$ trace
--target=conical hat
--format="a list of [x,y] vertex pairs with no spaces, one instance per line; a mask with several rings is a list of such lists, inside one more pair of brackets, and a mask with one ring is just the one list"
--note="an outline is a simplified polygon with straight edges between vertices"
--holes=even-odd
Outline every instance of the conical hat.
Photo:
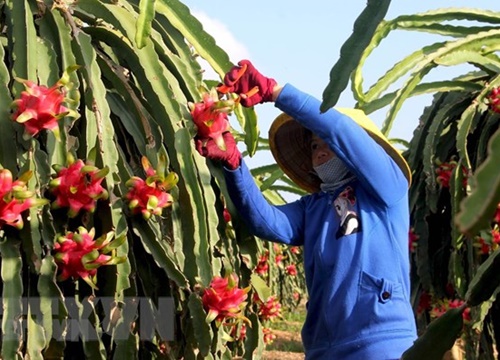
[[[321,182],[317,177],[312,174],[312,165],[310,144],[306,142],[306,130],[302,125],[286,114],[282,113],[274,120],[269,131],[269,140],[271,151],[277,163],[287,176],[303,189],[311,193],[319,191]],[[357,109],[341,108],[335,108],[340,112],[347,115],[368,132],[368,133],[392,158],[400,168],[407,179],[409,184],[411,184],[411,171],[406,161],[401,154],[387,139],[373,122],[367,117],[363,111]]]

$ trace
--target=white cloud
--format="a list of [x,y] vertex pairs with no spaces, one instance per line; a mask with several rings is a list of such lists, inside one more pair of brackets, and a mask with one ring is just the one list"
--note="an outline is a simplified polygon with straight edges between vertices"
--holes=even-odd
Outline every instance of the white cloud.
[[[202,24],[205,31],[211,35],[215,40],[218,46],[222,48],[228,55],[231,61],[235,63],[242,59],[246,59],[250,58],[249,52],[245,46],[235,38],[225,24],[216,19],[210,18],[206,13],[194,10],[192,13]],[[211,68],[205,60],[200,59],[200,63],[205,72],[205,78],[210,79],[215,79],[219,77]]]

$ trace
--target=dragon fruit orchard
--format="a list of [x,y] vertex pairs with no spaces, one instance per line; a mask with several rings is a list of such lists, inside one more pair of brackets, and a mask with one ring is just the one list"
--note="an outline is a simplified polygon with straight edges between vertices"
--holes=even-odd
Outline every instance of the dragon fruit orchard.
[[[1,42],[0,83],[0,178],[0,287],[3,310],[0,358],[61,359],[79,356],[91,359],[157,357],[179,358],[212,357],[216,360],[263,350],[261,321],[247,298],[248,291],[267,292],[268,283],[252,277],[260,240],[250,235],[225,194],[223,178],[215,179],[206,161],[197,153],[193,145],[193,136],[218,139],[229,127],[229,117],[234,115],[247,132],[245,142],[251,155],[257,150],[258,134],[255,110],[240,108],[228,93],[222,101],[206,82],[191,42],[211,52],[222,70],[232,67],[226,53],[214,44],[181,2],[123,1],[85,0],[6,0],[0,7]],[[230,269],[240,286],[210,296],[212,308],[225,315],[218,328],[216,320],[206,323],[215,312],[204,306],[204,290]],[[171,334],[160,331],[165,323],[176,324]],[[233,216],[230,222],[225,221],[223,208],[227,206]],[[239,338],[235,342],[226,323],[231,323]],[[228,301],[217,305],[219,295]],[[171,300],[174,307],[161,308]]]

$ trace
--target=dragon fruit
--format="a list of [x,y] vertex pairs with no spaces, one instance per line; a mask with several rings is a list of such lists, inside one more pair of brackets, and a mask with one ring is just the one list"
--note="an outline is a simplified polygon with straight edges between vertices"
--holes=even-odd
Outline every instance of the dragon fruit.
[[114,232],[109,232],[94,240],[95,232],[94,227],[89,231],[83,227],[79,227],[77,232],[67,232],[63,235],[57,237],[57,241],[54,245],[54,258],[59,270],[58,281],[64,281],[70,278],[74,280],[81,278],[93,288],[97,290],[96,281],[96,274],[99,267],[106,265],[112,265],[124,262],[127,258],[116,256],[115,250],[125,242],[126,237],[122,236],[118,238],[114,238]]
[[48,200],[35,198],[33,193],[28,191],[27,184],[32,175],[32,172],[27,172],[13,182],[12,173],[7,169],[2,169],[0,172],[0,230],[5,225],[11,226],[18,229],[22,229],[24,225],[23,219],[21,214],[26,210],[32,207],[41,206],[49,202]]
[[203,305],[208,314],[205,322],[209,323],[216,319],[216,323],[220,325],[225,318],[235,318],[247,320],[243,315],[243,310],[246,305],[247,294],[250,289],[250,287],[243,289],[238,288],[238,276],[234,273],[224,277],[215,276],[212,280],[209,287],[205,289],[202,298]]
[[297,269],[295,264],[291,264],[285,267],[285,269],[286,273],[291,276],[296,276],[298,273]]
[[57,173],[56,177],[50,181],[49,185],[51,191],[56,197],[52,204],[52,208],[61,208],[65,207],[69,208],[68,217],[74,217],[82,210],[91,212],[95,211],[97,199],[108,199],[108,191],[102,187],[101,182],[107,174],[109,170],[107,167],[99,169],[91,165],[85,165],[82,160],[75,161],[70,157],[69,161],[70,165],[66,168],[59,165],[53,166]]
[[213,139],[219,148],[225,151],[226,149],[225,143],[222,134],[230,129],[230,125],[228,119],[228,113],[234,109],[235,103],[233,100],[219,100],[219,98],[216,90],[212,89],[211,91],[203,94],[203,100],[198,103],[187,103],[193,120],[197,128],[197,136],[203,140]]
[[277,318],[281,317],[281,304],[276,296],[270,296],[266,301],[262,301],[256,293],[254,295],[254,302],[259,306],[258,314],[259,318],[263,321],[267,321],[268,320],[273,321]]
[[145,180],[135,176],[130,178],[125,184],[129,189],[125,197],[133,214],[141,214],[146,221],[153,215],[160,215],[164,209],[173,203],[173,199],[172,195],[168,193],[178,182],[178,176],[175,172],[166,173],[166,168],[161,160],[157,170],[154,169],[147,158],[143,156],[142,164],[147,176]]
[[65,116],[78,117],[77,112],[67,108],[61,104],[67,100],[65,97],[66,87],[69,83],[69,72],[76,70],[77,67],[72,67],[67,69],[61,78],[53,86],[49,87],[42,85],[36,85],[33,81],[21,79],[16,80],[24,84],[25,90],[21,92],[21,97],[13,101],[12,106],[16,109],[13,114],[12,119],[17,122],[24,125],[25,132],[23,137],[26,139],[36,136],[41,130],[45,129],[53,131],[58,138],[59,135],[58,121]]
[[500,87],[495,87],[497,88],[493,88],[488,97],[490,108],[493,112],[500,113]]

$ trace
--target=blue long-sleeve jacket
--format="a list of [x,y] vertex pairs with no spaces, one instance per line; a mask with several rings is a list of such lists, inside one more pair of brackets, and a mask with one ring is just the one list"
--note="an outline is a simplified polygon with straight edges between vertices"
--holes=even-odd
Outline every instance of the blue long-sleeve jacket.
[[303,245],[306,282],[309,295],[306,320],[302,330],[302,337],[307,359],[373,360],[399,359],[403,352],[413,344],[416,334],[414,315],[409,301],[410,293],[408,236],[409,216],[406,178],[390,156],[353,120],[334,109],[320,114],[320,101],[286,84],[276,100],[275,105],[326,141],[337,156],[341,158],[356,176],[356,180],[332,194],[321,192],[305,196],[298,200],[282,206],[271,206],[257,188],[244,161],[237,170],[225,170],[226,181],[232,201],[256,236],[273,241],[291,245]]

